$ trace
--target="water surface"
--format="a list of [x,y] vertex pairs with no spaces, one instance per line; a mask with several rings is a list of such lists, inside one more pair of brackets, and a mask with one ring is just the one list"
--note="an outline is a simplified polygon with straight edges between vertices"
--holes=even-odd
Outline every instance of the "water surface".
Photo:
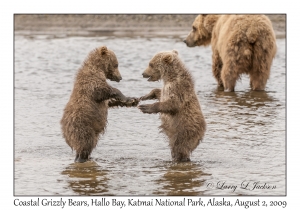
[[[243,76],[237,84],[235,93],[228,93],[218,90],[211,71],[211,47],[187,48],[182,41],[184,37],[116,37],[112,36],[78,37],[59,37],[43,35],[15,35],[15,93],[14,190],[15,195],[172,195],[285,195],[286,185],[286,135],[285,117],[286,99],[285,84],[286,80],[285,47],[285,39],[277,39],[278,51],[271,70],[271,75],[265,91],[255,92],[250,90],[248,76]],[[107,131],[100,139],[97,147],[92,154],[92,161],[83,164],[73,163],[75,155],[62,138],[59,121],[72,89],[75,75],[82,62],[91,50],[104,44],[115,52],[119,61],[119,67],[123,80],[119,83],[108,81],[112,85],[121,90],[126,96],[139,97],[162,86],[162,82],[148,83],[141,74],[154,54],[160,51],[176,49],[195,79],[195,87],[207,124],[207,130],[203,141],[192,154],[190,163],[172,163],[167,140],[158,130],[160,123],[159,116],[143,114],[136,108],[118,108],[109,110]],[[270,186],[269,189],[250,189],[256,181],[259,185]],[[141,103],[153,103],[153,100]]]

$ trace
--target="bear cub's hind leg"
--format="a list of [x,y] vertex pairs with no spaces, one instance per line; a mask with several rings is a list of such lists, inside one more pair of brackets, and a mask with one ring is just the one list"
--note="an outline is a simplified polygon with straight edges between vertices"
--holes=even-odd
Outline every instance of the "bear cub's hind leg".
[[84,163],[85,162],[89,160],[89,156],[88,152],[82,151],[84,152],[76,153],[75,161],[74,162]]
[[[173,161],[178,162],[187,162],[191,161],[190,158],[190,154],[191,152],[189,150],[182,142],[175,142],[175,143],[171,149],[171,153]],[[177,146],[176,143],[178,144]]]
[[191,161],[190,156],[189,154],[186,154],[182,152],[174,151],[173,148],[171,152],[172,158],[172,160],[176,162],[189,162]]

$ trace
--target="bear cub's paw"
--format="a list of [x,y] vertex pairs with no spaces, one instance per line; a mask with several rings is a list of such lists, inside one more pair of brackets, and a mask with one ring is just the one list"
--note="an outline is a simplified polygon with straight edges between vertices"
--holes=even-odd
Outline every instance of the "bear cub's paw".
[[156,104],[148,104],[144,105],[139,105],[138,108],[144,113],[153,114],[151,113],[156,113],[160,112],[158,110],[158,106],[157,108]]

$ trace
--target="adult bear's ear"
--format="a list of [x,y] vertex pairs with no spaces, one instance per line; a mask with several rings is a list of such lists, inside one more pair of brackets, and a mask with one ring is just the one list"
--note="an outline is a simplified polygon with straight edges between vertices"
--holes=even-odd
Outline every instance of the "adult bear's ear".
[[173,58],[172,54],[166,54],[165,56],[164,54],[163,61],[167,64],[171,64],[173,62]]
[[172,50],[172,52],[176,54],[177,55],[178,55],[178,51],[176,50]]
[[104,46],[100,48],[100,51],[101,55],[104,55],[108,53],[108,50],[106,46]]

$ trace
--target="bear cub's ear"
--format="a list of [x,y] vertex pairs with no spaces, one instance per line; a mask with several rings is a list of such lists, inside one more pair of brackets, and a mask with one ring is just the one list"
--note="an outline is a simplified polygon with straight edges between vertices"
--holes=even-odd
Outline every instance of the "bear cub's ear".
[[104,46],[100,48],[100,52],[102,56],[103,55],[108,54],[108,50],[106,46]]
[[172,52],[178,55],[178,51],[176,50],[172,50]]
[[165,56],[164,54],[163,60],[165,63],[170,64],[173,62],[173,58],[172,54],[166,54]]

